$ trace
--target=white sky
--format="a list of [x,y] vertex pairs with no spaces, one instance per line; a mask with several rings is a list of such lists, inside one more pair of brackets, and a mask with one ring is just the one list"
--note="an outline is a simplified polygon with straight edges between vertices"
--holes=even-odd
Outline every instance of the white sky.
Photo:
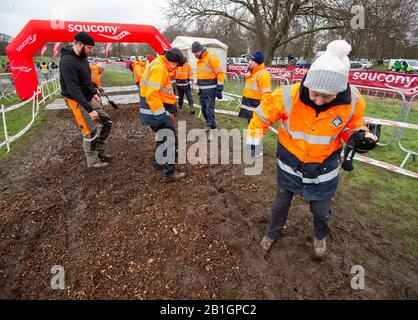
[[0,7],[0,32],[15,37],[30,19],[56,19],[73,21],[100,22],[112,22],[155,25],[160,30],[167,26],[162,8],[167,8],[167,0],[63,0],[59,1],[49,0],[38,1],[24,0],[2,0]]

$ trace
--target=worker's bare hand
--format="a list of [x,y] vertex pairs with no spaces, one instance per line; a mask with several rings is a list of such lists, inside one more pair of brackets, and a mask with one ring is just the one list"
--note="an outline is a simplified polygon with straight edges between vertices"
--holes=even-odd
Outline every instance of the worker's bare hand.
[[89,115],[92,121],[95,121],[99,119],[99,115],[96,110],[93,110],[93,111],[89,113]]
[[95,94],[93,98],[97,103],[102,104],[101,98],[96,94],[96,96]]

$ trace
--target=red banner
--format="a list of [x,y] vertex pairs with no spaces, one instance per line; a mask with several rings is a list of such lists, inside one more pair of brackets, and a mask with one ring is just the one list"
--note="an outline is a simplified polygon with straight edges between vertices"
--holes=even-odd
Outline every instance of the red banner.
[[105,56],[108,57],[110,50],[110,49],[112,45],[112,44],[113,43],[110,42],[106,43],[106,45]]
[[43,56],[47,49],[47,47],[48,46],[44,45],[41,50],[40,56],[41,60]]
[[[378,71],[356,70],[350,70],[349,79],[349,83],[356,85],[368,86],[378,88],[397,90],[401,92],[406,96],[412,96],[418,93],[418,74],[410,74]],[[265,67],[271,74],[273,76],[283,77],[289,80],[290,83],[302,79],[309,69],[305,68],[300,68],[293,66],[286,67],[272,66]],[[227,72],[235,73],[244,76],[248,70],[248,65],[227,64]]]
[[54,59],[57,55],[59,51],[60,42],[56,42],[54,45],[53,52],[53,57]]

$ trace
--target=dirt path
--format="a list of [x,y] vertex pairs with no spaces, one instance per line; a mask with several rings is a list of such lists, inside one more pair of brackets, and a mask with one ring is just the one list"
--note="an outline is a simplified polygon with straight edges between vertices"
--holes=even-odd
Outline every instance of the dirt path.
[[[271,203],[276,189],[274,156],[265,156],[264,174],[255,178],[243,176],[243,167],[235,165],[210,165],[180,166],[188,175],[182,183],[162,184],[162,173],[150,165],[153,149],[153,135],[149,129],[139,126],[136,105],[125,105],[119,111],[109,110],[114,120],[114,129],[109,140],[109,151],[117,156],[117,160],[102,172],[85,169],[79,134],[67,110],[50,111],[49,120],[43,124],[38,136],[27,139],[27,147],[0,164],[0,298],[31,298],[66,299],[70,298],[187,299],[289,299],[332,298],[341,299],[418,298],[418,259],[408,254],[402,242],[377,224],[357,214],[353,206],[338,197],[334,203],[333,236],[329,242],[329,257],[323,261],[312,259],[312,220],[307,205],[297,198],[294,202],[283,239],[275,245],[269,258],[264,260],[258,244],[269,218]],[[52,290],[50,286],[52,265],[62,265],[66,272],[66,290]],[[351,290],[351,267],[362,264],[366,271],[366,290]],[[189,128],[204,127],[202,123],[183,114]]]

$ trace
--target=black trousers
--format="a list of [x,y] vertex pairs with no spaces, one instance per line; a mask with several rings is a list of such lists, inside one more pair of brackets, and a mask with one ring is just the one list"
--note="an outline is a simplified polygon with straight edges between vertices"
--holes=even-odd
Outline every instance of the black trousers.
[[[271,220],[267,228],[266,234],[269,239],[276,239],[280,236],[288,218],[288,214],[292,199],[295,194],[287,190],[281,190],[277,192],[276,197],[273,202],[271,213]],[[326,200],[316,201],[310,201],[310,210],[313,215],[314,221],[314,234],[316,239],[321,240],[325,238],[329,233],[329,224],[331,216],[330,204],[331,198]]]
[[181,110],[184,102],[184,96],[186,95],[187,100],[189,105],[190,110],[193,111],[194,109],[194,103],[192,95],[192,91],[190,85],[184,86],[185,87],[177,85],[178,96],[179,96],[178,104]]

